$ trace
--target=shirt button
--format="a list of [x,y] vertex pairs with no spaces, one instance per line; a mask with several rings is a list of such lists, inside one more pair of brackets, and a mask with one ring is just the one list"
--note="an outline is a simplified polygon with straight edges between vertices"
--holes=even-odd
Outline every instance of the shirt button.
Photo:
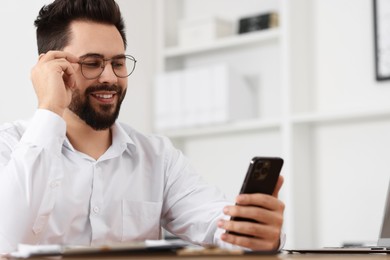
[[59,187],[60,185],[59,181],[53,181],[50,183],[50,187],[53,188]]
[[97,214],[97,212],[98,214],[100,210],[98,206],[94,206],[96,207],[93,207],[93,212]]

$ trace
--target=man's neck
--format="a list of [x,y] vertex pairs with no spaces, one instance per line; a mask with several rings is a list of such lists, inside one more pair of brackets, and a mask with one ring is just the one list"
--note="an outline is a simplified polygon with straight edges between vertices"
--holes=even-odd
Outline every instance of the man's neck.
[[67,126],[67,136],[69,140],[72,145],[76,150],[81,152],[90,156],[96,160],[103,155],[112,144],[112,137],[110,129],[96,131],[88,125],[76,115],[70,111],[66,111],[64,114],[64,118],[66,122]]

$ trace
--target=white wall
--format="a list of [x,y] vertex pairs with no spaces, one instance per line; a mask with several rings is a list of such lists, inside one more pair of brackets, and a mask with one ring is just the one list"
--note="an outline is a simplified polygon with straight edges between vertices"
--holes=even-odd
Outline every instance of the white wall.
[[[382,220],[385,196],[389,180],[390,130],[390,122],[388,117],[360,121],[351,121],[340,124],[327,124],[315,126],[314,132],[316,173],[315,183],[317,200],[316,199],[317,230],[318,244],[323,246],[336,245],[346,241],[371,241],[376,242]],[[315,88],[313,94],[315,110],[320,111],[329,111],[385,109],[390,108],[390,81],[380,82],[375,81],[374,61],[373,18],[372,1],[364,0],[316,0],[313,5],[314,19],[314,59]]]
[[127,95],[122,107],[119,119],[131,125],[138,130],[145,132],[150,132],[152,128],[152,91],[153,77],[156,65],[155,51],[156,47],[155,42],[155,37],[156,33],[155,26],[155,0],[117,0],[120,6],[125,20],[128,45],[127,52],[135,57],[137,61],[135,72],[129,78]]
[[379,83],[375,81],[374,60],[374,51],[373,14],[372,1],[366,0],[316,0],[314,5],[315,29],[316,27],[315,36],[316,80],[317,90],[315,97],[318,110],[338,110],[348,108],[355,108],[357,109],[390,107],[390,81]]
[[[2,2],[0,10],[0,29],[1,35],[0,48],[2,52],[0,66],[0,73],[2,93],[0,97],[0,123],[21,119],[28,119],[34,112],[37,106],[36,97],[30,79],[30,71],[37,59],[37,49],[36,45],[34,21],[41,7],[52,1],[46,0],[23,1],[19,0],[7,0]],[[129,90],[121,111],[120,120],[132,125],[139,130],[149,132],[151,128],[151,93],[152,76],[154,69],[154,34],[154,0],[148,0],[138,1],[134,0],[121,0],[117,2],[121,7],[127,26],[128,52],[138,59],[136,71],[129,79]]]
[[35,31],[33,23],[40,8],[46,1],[41,0],[29,1],[19,1],[8,0],[3,2],[0,11],[0,28],[1,36],[0,47],[2,54],[2,59],[0,63],[0,73],[2,93],[0,96],[0,123],[21,118],[27,118],[31,116],[36,107],[35,93],[30,82],[30,69],[35,63],[37,56],[37,51],[35,37]]

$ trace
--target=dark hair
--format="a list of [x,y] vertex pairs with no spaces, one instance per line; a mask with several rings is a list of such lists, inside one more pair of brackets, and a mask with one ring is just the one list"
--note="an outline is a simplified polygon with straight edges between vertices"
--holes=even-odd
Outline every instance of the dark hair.
[[123,19],[118,4],[113,0],[56,0],[48,5],[42,7],[37,18],[34,23],[37,28],[36,32],[38,49],[39,54],[47,52],[51,50],[61,50],[69,44],[70,32],[70,22],[77,20],[86,20],[106,24],[115,25],[119,32],[123,40],[125,48],[127,44]]

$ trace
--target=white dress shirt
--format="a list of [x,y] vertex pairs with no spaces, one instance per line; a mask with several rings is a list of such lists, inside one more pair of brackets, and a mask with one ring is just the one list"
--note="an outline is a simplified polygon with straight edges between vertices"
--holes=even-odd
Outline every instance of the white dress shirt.
[[200,176],[195,172],[181,152],[174,148],[167,138],[154,135],[143,135],[126,125],[115,123],[112,128],[112,146],[97,160],[75,150],[66,137],[66,125],[64,120],[55,114],[46,110],[38,110],[29,122],[22,121],[1,125],[0,133],[0,253],[13,251],[19,243],[36,244],[96,245],[112,242],[129,241],[142,241],[148,239],[161,239],[161,226],[183,239],[198,244],[224,244],[219,238],[222,230],[217,229],[217,220],[224,217],[222,210],[225,205],[230,204],[219,190],[203,182]]

